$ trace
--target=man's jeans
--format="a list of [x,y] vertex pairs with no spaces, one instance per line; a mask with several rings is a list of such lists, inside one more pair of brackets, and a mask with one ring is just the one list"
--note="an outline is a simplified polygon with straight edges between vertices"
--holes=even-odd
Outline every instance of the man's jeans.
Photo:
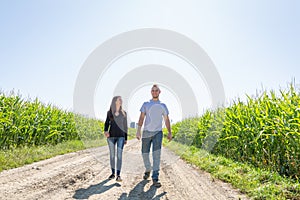
[[151,143],[152,143],[152,148],[153,164],[153,168],[152,179],[154,180],[158,180],[160,163],[162,140],[163,135],[162,132],[162,131],[153,132],[145,131],[143,132],[142,143],[142,155],[144,163],[146,170],[146,172],[150,172],[151,170],[151,165],[149,156]]
[[115,155],[116,145],[117,147],[117,175],[120,175],[122,163],[122,155],[125,139],[124,137],[108,137],[107,140],[109,148],[110,154],[110,164],[112,172],[112,174],[115,174]]

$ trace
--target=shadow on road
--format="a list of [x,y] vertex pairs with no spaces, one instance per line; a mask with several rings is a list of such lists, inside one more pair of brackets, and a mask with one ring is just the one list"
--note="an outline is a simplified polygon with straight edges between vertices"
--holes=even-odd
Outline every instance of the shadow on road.
[[124,193],[120,196],[119,200],[130,200],[135,199],[152,200],[158,200],[168,192],[164,192],[160,194],[155,196],[157,189],[155,186],[151,185],[152,186],[148,189],[150,190],[144,191],[144,189],[145,185],[151,181],[148,180],[143,180],[134,187],[129,193],[130,194]]
[[116,183],[109,185],[105,185],[109,180],[107,179],[98,184],[89,186],[87,189],[83,188],[78,189],[73,196],[74,199],[87,199],[91,196],[96,194],[100,194],[114,187],[118,187],[122,186],[118,183]]

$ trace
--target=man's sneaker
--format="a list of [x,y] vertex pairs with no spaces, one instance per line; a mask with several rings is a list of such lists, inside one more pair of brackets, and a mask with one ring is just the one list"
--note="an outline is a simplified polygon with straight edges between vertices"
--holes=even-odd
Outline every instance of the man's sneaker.
[[150,176],[150,172],[145,172],[143,178],[145,180],[147,180]]
[[153,186],[157,187],[157,188],[161,187],[161,183],[157,180],[153,180]]
[[117,176],[116,180],[117,182],[121,182],[122,180],[120,176]]
[[114,179],[116,177],[114,176],[116,175],[112,174],[107,178],[110,180]]

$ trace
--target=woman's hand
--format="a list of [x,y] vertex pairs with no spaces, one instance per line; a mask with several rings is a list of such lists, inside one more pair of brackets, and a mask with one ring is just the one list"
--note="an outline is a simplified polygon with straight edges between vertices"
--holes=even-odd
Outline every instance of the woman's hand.
[[107,131],[104,133],[106,138],[110,137],[110,135],[108,131]]

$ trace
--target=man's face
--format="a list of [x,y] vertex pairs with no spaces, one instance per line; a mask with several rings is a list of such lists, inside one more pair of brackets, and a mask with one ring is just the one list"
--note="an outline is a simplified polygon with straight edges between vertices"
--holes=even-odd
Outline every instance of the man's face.
[[158,98],[160,93],[160,92],[159,88],[155,87],[152,87],[151,92],[153,98]]

